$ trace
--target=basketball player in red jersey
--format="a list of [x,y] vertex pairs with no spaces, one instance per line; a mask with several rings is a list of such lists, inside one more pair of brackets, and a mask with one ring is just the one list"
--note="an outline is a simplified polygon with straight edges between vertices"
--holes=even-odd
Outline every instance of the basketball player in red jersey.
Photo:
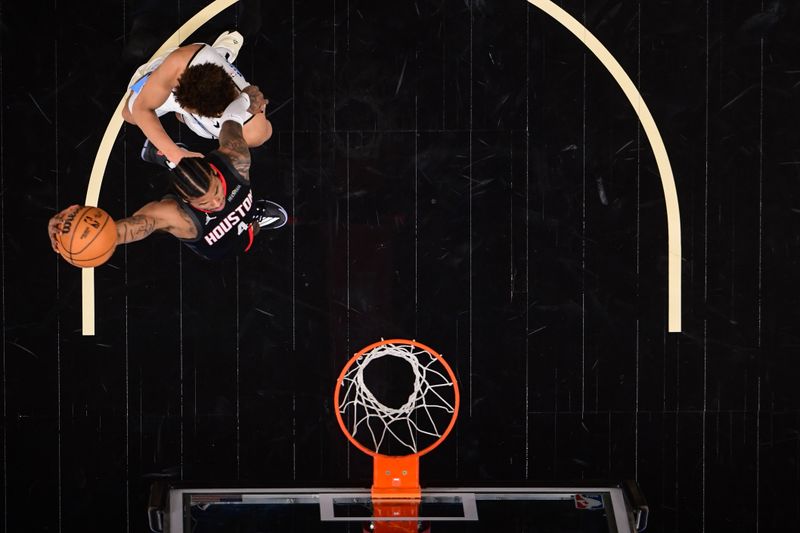
[[[144,239],[157,231],[164,231],[173,235],[202,257],[213,260],[221,259],[249,250],[255,234],[261,229],[277,229],[287,222],[287,213],[278,204],[264,200],[254,201],[250,181],[250,151],[242,133],[242,124],[251,99],[243,93],[226,108],[220,119],[219,148],[202,157],[184,157],[170,173],[170,181],[174,194],[145,205],[130,217],[116,221],[117,244],[124,244]],[[51,218],[48,229],[53,249],[58,252],[58,244],[55,237],[65,216],[77,206],[71,206]],[[167,157],[162,156],[165,167]]]

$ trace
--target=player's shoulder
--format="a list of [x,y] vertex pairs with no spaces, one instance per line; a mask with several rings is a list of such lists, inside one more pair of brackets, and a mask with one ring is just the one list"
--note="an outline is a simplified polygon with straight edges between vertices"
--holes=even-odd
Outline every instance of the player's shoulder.
[[182,46],[170,52],[163,62],[164,65],[185,68],[188,63],[207,45],[200,43],[199,43]]
[[157,201],[157,203],[159,208],[168,211],[173,211],[171,210],[181,209],[181,200],[177,197],[173,195],[168,195]]
[[134,105],[140,104],[141,96],[145,96],[145,101],[156,89],[160,89],[158,96],[158,106],[162,103],[163,92],[171,90],[176,84],[178,79],[199,49],[206,45],[200,44],[194,44],[178,48],[170,52],[152,73],[150,78],[151,82],[144,85],[142,89],[140,98],[137,99]]
[[180,217],[181,206],[178,198],[171,196],[167,196],[163,198],[149,202],[139,210],[139,213],[145,214],[163,222],[172,222],[176,217]]

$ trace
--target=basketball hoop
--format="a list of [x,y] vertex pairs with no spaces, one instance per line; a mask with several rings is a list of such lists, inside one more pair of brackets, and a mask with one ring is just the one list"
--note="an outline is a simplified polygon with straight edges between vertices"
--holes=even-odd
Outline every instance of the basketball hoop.
[[[419,482],[419,457],[426,454],[443,442],[452,430],[458,415],[460,397],[456,378],[448,363],[432,348],[413,340],[391,339],[375,343],[361,350],[350,359],[339,375],[334,395],[336,417],[343,432],[353,445],[374,458],[372,495],[376,518],[391,519],[395,522],[376,522],[375,531],[416,531],[410,523],[400,522],[403,518],[416,516],[421,490]],[[377,381],[374,375],[370,378],[367,368],[384,358],[391,358],[407,365],[413,377],[407,398],[400,397],[399,405],[391,406],[385,398],[380,397],[376,390],[388,380]],[[398,377],[392,372],[391,378]]]

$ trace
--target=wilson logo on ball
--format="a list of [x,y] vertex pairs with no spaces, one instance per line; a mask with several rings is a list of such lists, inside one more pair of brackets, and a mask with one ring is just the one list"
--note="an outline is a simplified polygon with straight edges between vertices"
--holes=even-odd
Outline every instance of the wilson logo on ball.
[[116,246],[117,237],[115,221],[103,210],[97,207],[85,206],[77,209],[68,215],[62,224],[61,232],[58,236],[59,250],[63,258],[72,265],[85,268],[101,265],[110,258]]

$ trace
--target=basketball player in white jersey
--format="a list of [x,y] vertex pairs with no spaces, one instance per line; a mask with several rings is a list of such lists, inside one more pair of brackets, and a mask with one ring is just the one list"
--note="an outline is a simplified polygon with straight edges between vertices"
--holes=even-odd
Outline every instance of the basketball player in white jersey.
[[211,45],[200,43],[188,45],[177,48],[139,68],[129,83],[130,92],[123,108],[122,116],[126,121],[139,127],[148,139],[142,152],[142,158],[152,162],[159,151],[173,164],[178,164],[183,157],[201,155],[176,144],[161,126],[160,117],[171,112],[197,135],[210,139],[218,139],[221,127],[220,116],[227,106],[243,92],[249,94],[251,103],[243,125],[244,138],[250,148],[259,146],[269,139],[273,129],[263,113],[266,102],[257,87],[250,85],[231,62],[235,59],[244,38],[237,32],[225,32]]

